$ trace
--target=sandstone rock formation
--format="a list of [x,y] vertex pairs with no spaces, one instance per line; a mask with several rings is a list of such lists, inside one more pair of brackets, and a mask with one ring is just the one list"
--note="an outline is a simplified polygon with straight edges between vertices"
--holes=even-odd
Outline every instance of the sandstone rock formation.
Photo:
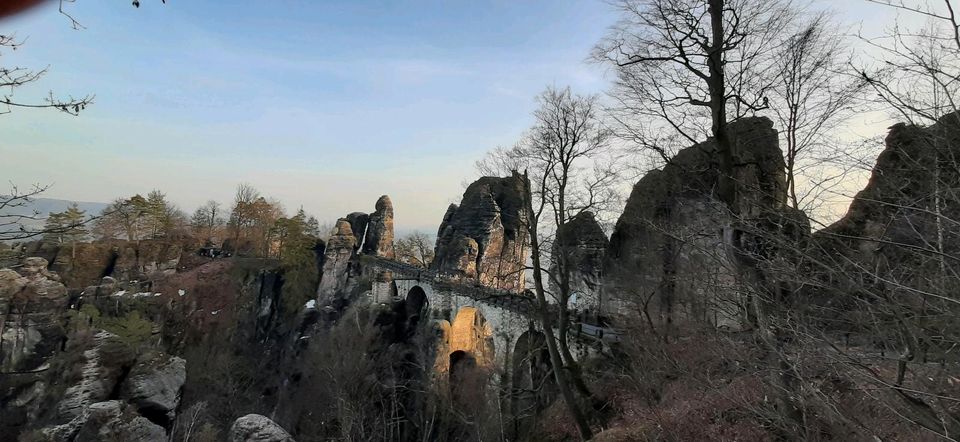
[[324,254],[324,260],[321,279],[318,289],[318,301],[322,305],[328,304],[338,297],[342,295],[349,279],[350,261],[354,254],[356,243],[356,238],[349,222],[346,218],[342,218],[337,221],[335,233],[328,240]]
[[170,274],[176,271],[183,257],[183,244],[165,240],[145,240],[134,242],[117,240],[61,245],[40,241],[32,242],[21,246],[26,256],[43,258],[50,262],[50,269],[56,271],[62,278],[65,285],[70,288],[78,288],[92,285],[105,276],[111,276],[123,280],[141,280],[155,278],[161,274]]
[[135,405],[140,413],[144,415],[149,414],[156,418],[165,417],[167,422],[172,422],[180,401],[180,391],[186,380],[186,361],[182,358],[157,354],[151,354],[139,359],[130,371],[123,386],[122,397]]
[[164,442],[168,440],[166,432],[164,428],[143,417],[132,414],[125,410],[126,406],[121,401],[112,400],[91,404],[88,408],[88,418],[72,440],[78,442],[88,442],[112,440],[156,442]]
[[355,247],[358,248],[363,244],[365,236],[370,219],[370,215],[362,212],[354,212],[347,215],[345,218],[349,223],[356,239],[356,243]]
[[827,312],[847,310],[836,306],[837,302],[852,301],[850,295],[874,284],[876,290],[885,291],[897,286],[902,290],[941,291],[934,275],[949,274],[960,251],[960,227],[955,220],[960,220],[960,166],[960,112],[943,116],[936,124],[927,127],[899,124],[892,126],[885,140],[885,148],[878,157],[868,184],[853,200],[846,215],[835,223],[814,233],[813,239],[826,265],[811,270],[830,282],[836,291],[814,302],[830,304]]
[[941,117],[937,124],[929,127],[920,127],[901,123],[892,126],[885,140],[886,147],[879,155],[867,186],[852,200],[847,214],[835,223],[817,232],[813,238],[830,253],[844,253],[863,263],[886,261],[886,266],[906,265],[917,266],[936,264],[938,260],[928,260],[924,263],[911,262],[923,257],[905,251],[903,247],[883,247],[884,241],[909,247],[929,247],[932,239],[942,237],[942,253],[951,256],[960,256],[960,230],[955,223],[941,222],[938,226],[936,212],[940,213],[942,219],[960,220],[960,199],[955,191],[960,187],[960,112]]
[[177,244],[156,240],[151,240],[134,243],[127,243],[119,249],[117,258],[111,276],[123,280],[144,279],[156,272],[162,272],[171,273],[175,271],[182,255],[182,247]]
[[[569,292],[572,296],[572,302],[577,310],[598,313],[601,305],[603,284],[603,268],[609,242],[601,227],[592,212],[582,212],[559,228],[553,250],[551,267],[554,274],[558,274],[558,261],[561,257],[565,260],[569,273]],[[551,284],[555,286],[556,282],[551,279]]]
[[778,144],[778,136],[770,120],[765,118],[745,118],[730,124],[734,161],[734,178],[737,196],[733,207],[739,215],[735,218],[732,209],[713,195],[719,169],[716,163],[715,144],[712,140],[681,150],[663,169],[649,172],[635,185],[611,238],[606,267],[607,292],[620,294],[602,307],[608,312],[635,311],[644,305],[655,322],[697,321],[733,328],[741,326],[743,301],[736,287],[735,266],[725,244],[724,235],[731,233],[734,222],[769,226],[798,225],[797,230],[805,230],[805,218],[785,207],[786,191],[783,159]]
[[82,287],[93,284],[100,279],[113,271],[113,267],[118,257],[118,245],[113,242],[95,242],[93,243],[82,243],[61,247],[57,252],[54,259],[51,263],[51,268],[57,271],[63,278],[64,284],[69,287]]
[[296,442],[281,426],[264,416],[256,414],[249,414],[237,419],[230,428],[230,442]]
[[523,202],[523,178],[515,173],[509,177],[483,177],[471,184],[465,192],[460,205],[450,205],[439,228],[432,269],[467,279],[473,279],[484,285],[507,290],[522,290],[524,283],[524,269],[529,252],[526,248],[527,233],[524,225],[527,215]]
[[393,245],[394,234],[393,219],[394,214],[392,202],[386,194],[377,199],[375,212],[369,215],[369,222],[363,244],[363,253],[391,259],[395,257]]
[[66,308],[67,296],[66,288],[59,281],[58,277],[47,270],[47,261],[42,258],[32,257],[25,260],[19,274],[11,269],[0,269],[0,373],[22,372],[37,369],[56,351],[65,333],[60,324],[60,319]]

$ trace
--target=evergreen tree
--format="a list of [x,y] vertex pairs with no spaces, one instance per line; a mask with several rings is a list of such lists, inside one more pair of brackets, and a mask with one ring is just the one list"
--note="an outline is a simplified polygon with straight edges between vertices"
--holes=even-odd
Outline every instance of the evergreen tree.
[[44,230],[44,241],[61,245],[67,244],[71,245],[71,256],[75,258],[76,250],[76,243],[84,240],[89,233],[84,223],[85,219],[85,211],[80,209],[76,203],[72,203],[67,210],[62,212],[50,213],[45,223]]
[[307,301],[313,298],[319,275],[315,251],[317,237],[313,232],[316,228],[311,226],[310,217],[301,208],[296,215],[290,218],[280,218],[275,222],[272,231],[273,241],[276,241],[281,267],[284,272],[284,310],[288,315],[296,312]]

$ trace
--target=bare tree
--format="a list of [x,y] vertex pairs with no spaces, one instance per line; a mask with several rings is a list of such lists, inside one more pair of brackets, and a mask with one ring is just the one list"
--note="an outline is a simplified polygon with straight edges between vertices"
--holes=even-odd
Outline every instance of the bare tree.
[[899,117],[913,124],[935,124],[944,116],[960,111],[960,18],[955,2],[950,0],[867,0],[868,2],[880,5],[927,20],[927,25],[914,29],[906,29],[896,25],[877,37],[860,35],[861,40],[877,54],[872,65],[859,67],[858,72],[876,94],[877,98]]
[[229,223],[234,232],[234,240],[239,241],[242,231],[253,221],[254,215],[254,203],[260,196],[259,192],[251,185],[247,183],[242,183],[237,186],[233,207],[230,216]]
[[419,231],[415,231],[398,239],[395,244],[396,256],[398,260],[424,268],[428,268],[434,257],[433,242],[427,235]]
[[[788,38],[775,62],[777,79],[770,89],[770,109],[779,123],[786,168],[788,198],[794,209],[812,209],[816,203],[805,197],[815,198],[837,179],[829,179],[821,182],[806,173],[809,168],[822,169],[823,161],[831,157],[839,142],[831,136],[836,128],[846,122],[851,115],[856,101],[866,85],[851,69],[851,55],[846,42],[837,26],[831,23],[826,13],[818,13],[802,21],[797,32]],[[798,178],[807,180],[800,185],[806,188],[798,196],[797,187]],[[844,174],[836,174],[839,179]]]
[[11,189],[8,195],[0,195],[0,241],[9,241],[30,238],[44,234],[43,229],[30,227],[30,223],[36,223],[45,219],[44,215],[29,207],[36,196],[47,190],[50,186],[42,186],[35,184],[28,189],[22,190],[16,185],[11,183]]
[[[559,89],[549,87],[537,98],[539,108],[534,112],[535,124],[513,149],[496,149],[477,165],[485,173],[506,173],[505,168],[525,170],[526,195],[528,214],[527,226],[530,235],[534,285],[541,325],[547,338],[547,346],[559,390],[576,422],[584,440],[592,436],[588,420],[575,399],[571,385],[586,399],[593,399],[583,379],[579,365],[570,352],[567,341],[572,318],[569,308],[571,295],[570,282],[571,268],[564,253],[551,253],[553,244],[561,226],[586,211],[606,212],[617,199],[615,189],[618,175],[608,159],[611,132],[600,121],[597,97],[574,95],[569,88]],[[552,260],[554,264],[548,270],[542,262]]]
[[[15,90],[25,85],[39,81],[47,72],[47,68],[37,70],[16,66],[0,66],[0,88],[7,91],[0,96],[0,104],[4,105],[4,109],[0,110],[0,114],[10,113],[15,108],[54,109],[75,116],[93,102],[94,95],[87,95],[77,99],[71,96],[65,98],[55,96],[52,92],[41,101],[20,100],[14,97]],[[18,50],[23,44],[25,40],[18,40],[16,35],[0,35],[0,51],[7,50]]]
[[733,179],[734,158],[728,131],[728,122],[768,107],[768,92],[776,81],[774,56],[782,45],[781,32],[796,15],[789,0],[622,0],[617,3],[622,13],[621,21],[594,50],[594,58],[615,68],[617,76],[612,95],[617,102],[612,114],[628,137],[644,148],[656,151],[667,162],[679,147],[695,143],[709,136],[716,140],[720,173],[716,193],[734,212],[735,190]]

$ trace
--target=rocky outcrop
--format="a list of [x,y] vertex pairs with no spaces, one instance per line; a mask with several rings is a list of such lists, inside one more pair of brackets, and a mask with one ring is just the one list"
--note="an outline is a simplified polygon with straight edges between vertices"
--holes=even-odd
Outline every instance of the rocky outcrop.
[[96,284],[103,276],[112,276],[121,280],[142,280],[155,278],[163,274],[168,275],[174,273],[182,263],[184,244],[175,241],[157,240],[130,241],[114,240],[60,245],[46,241],[35,241],[18,247],[27,256],[40,257],[49,261],[51,269],[62,277],[62,282],[69,288],[79,288]]
[[335,233],[327,240],[321,279],[318,289],[318,301],[322,305],[326,305],[338,298],[343,296],[347,285],[350,273],[350,262],[354,254],[356,243],[356,237],[347,218],[342,218],[337,221]]
[[682,150],[662,169],[649,172],[634,187],[611,237],[606,266],[607,293],[618,294],[602,307],[609,313],[645,309],[657,323],[674,323],[680,321],[696,321],[737,329],[742,323],[744,301],[736,287],[737,275],[724,235],[733,235],[735,222],[739,231],[748,224],[757,227],[778,229],[789,225],[802,234],[805,229],[805,218],[785,207],[786,191],[783,159],[778,144],[778,135],[768,118],[746,118],[730,124],[733,151],[736,198],[731,208],[714,196],[719,171],[715,143],[711,140]]
[[68,287],[82,287],[94,284],[103,277],[113,272],[113,268],[118,256],[119,247],[117,243],[111,242],[95,242],[91,243],[81,243],[64,245],[59,250],[54,261],[51,262],[51,268],[57,271],[63,278],[64,284]]
[[[924,127],[900,123],[891,127],[885,141],[885,148],[878,156],[868,183],[855,197],[844,217],[813,235],[815,250],[823,264],[811,270],[833,289],[812,300],[811,304],[825,307],[823,315],[828,316],[858,308],[854,305],[838,305],[856,300],[851,294],[860,293],[868,287],[875,291],[869,298],[898,286],[900,290],[949,294],[951,290],[945,281],[956,281],[949,271],[960,252],[960,227],[955,220],[960,219],[960,170],[957,166],[960,155],[960,112],[943,116],[935,125]],[[918,301],[929,302],[924,297],[916,297],[912,303],[904,301],[903,308],[913,307],[919,312],[928,308]],[[919,313],[933,324],[936,313]]]
[[0,373],[13,373],[35,370],[42,366],[57,350],[65,334],[59,321],[67,306],[67,294],[66,289],[57,276],[47,270],[47,262],[44,258],[33,257],[25,259],[19,273],[9,269],[0,269]]
[[158,354],[141,357],[131,370],[123,386],[122,397],[137,407],[138,412],[142,415],[149,416],[158,423],[169,424],[173,419],[180,401],[180,392],[186,380],[186,361],[182,358]]
[[838,221],[814,234],[815,241],[829,253],[842,253],[863,263],[871,263],[867,268],[875,268],[873,264],[880,263],[886,268],[905,265],[918,269],[926,265],[938,265],[939,261],[914,252],[931,246],[931,241],[940,242],[945,256],[960,256],[960,231],[955,222],[943,221],[938,224],[936,214],[940,212],[941,220],[960,220],[960,201],[956,191],[960,186],[960,170],[957,166],[960,155],[960,112],[942,117],[934,126],[922,127],[900,123],[892,126],[885,140],[885,148],[878,157],[868,184],[853,200],[846,215]]
[[524,225],[527,215],[523,201],[523,177],[516,173],[509,177],[483,177],[471,184],[465,192],[460,205],[450,205],[439,228],[432,269],[466,279],[472,279],[484,285],[507,290],[522,290],[524,285],[524,269],[529,252],[526,248],[527,233]]
[[356,243],[355,247],[358,248],[363,244],[365,236],[370,219],[370,215],[362,212],[354,212],[347,215],[345,218],[349,223],[356,239]]
[[363,244],[363,253],[391,259],[395,257],[393,244],[394,236],[394,214],[392,202],[387,195],[383,195],[377,200],[375,208],[375,212],[369,215],[369,222]]
[[126,405],[116,399],[92,404],[87,409],[88,417],[72,440],[78,442],[89,442],[111,440],[157,442],[167,442],[167,435],[164,428],[143,417],[126,411]]
[[180,261],[182,253],[182,245],[156,240],[128,243],[119,249],[117,258],[111,276],[123,280],[133,280],[146,278],[157,272],[169,274],[174,273]]
[[296,442],[281,426],[264,416],[256,414],[249,414],[237,419],[230,428],[230,442]]
[[[93,345],[83,353],[85,362],[79,367],[80,380],[67,388],[57,406],[57,419],[64,423],[45,429],[44,432],[55,440],[100,440],[111,437],[115,440],[166,440],[166,429],[173,423],[180,399],[180,392],[186,380],[186,364],[183,359],[159,353],[147,353],[139,356],[135,362],[115,357],[110,340],[116,337],[105,331],[100,331],[95,335]],[[112,395],[119,391],[119,400],[108,400]]]
[[[561,278],[558,261],[562,258],[569,271],[569,290],[574,308],[583,312],[599,313],[603,284],[603,267],[609,242],[602,228],[592,212],[582,212],[573,218],[558,229],[556,242],[554,244],[551,267],[554,274]],[[551,285],[556,286],[556,281],[551,278]]]

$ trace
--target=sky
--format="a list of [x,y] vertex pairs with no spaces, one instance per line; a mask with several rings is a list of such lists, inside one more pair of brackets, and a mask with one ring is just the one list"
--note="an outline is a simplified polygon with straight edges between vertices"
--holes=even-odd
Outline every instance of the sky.
[[[513,144],[530,124],[535,96],[549,85],[568,86],[578,93],[601,93],[607,89],[611,73],[586,59],[590,51],[616,20],[616,12],[607,2],[588,0],[397,1],[191,0],[142,0],[140,9],[124,1],[80,0],[67,8],[86,29],[74,30],[52,3],[0,23],[0,34],[13,33],[27,40],[20,50],[0,54],[2,64],[50,69],[44,80],[17,90],[14,99],[39,100],[52,90],[58,96],[95,94],[95,103],[77,117],[48,110],[19,110],[0,117],[0,176],[17,185],[52,184],[47,197],[83,201],[104,201],[159,189],[188,212],[210,199],[229,204],[237,183],[246,182],[282,202],[289,212],[301,207],[327,222],[354,211],[370,211],[382,193],[393,198],[397,229],[435,231],[447,206],[461,198],[464,182],[476,177],[473,163],[494,147]],[[860,0],[828,2],[843,21],[875,26],[888,16]],[[856,123],[858,132],[875,130],[877,121]]]

